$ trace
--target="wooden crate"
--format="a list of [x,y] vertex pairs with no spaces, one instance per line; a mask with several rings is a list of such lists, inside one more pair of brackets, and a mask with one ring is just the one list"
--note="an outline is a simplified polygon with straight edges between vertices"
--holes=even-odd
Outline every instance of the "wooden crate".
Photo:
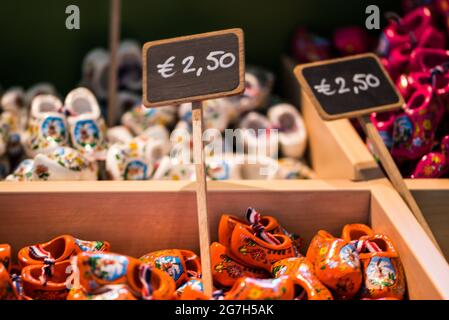
[[449,179],[432,179],[418,180],[406,179],[406,182],[409,188],[412,192],[421,208],[426,219],[436,238],[443,253],[448,261],[449,263]]
[[[44,241],[61,234],[70,234],[83,239],[109,240],[113,251],[138,257],[153,250],[175,247],[198,250],[198,238],[194,184],[185,182],[149,182],[122,182],[20,183],[0,183],[0,242],[9,242],[15,251],[28,244]],[[408,281],[410,299],[449,299],[449,266],[433,245],[400,198],[385,182],[357,183],[333,180],[317,181],[241,182],[209,182],[209,213],[211,224],[211,237],[216,240],[219,219],[222,213],[242,215],[248,206],[256,206],[261,212],[276,216],[286,228],[300,234],[307,244],[319,229],[325,229],[338,236],[344,223],[369,223],[375,231],[388,234],[395,242],[402,259]]]

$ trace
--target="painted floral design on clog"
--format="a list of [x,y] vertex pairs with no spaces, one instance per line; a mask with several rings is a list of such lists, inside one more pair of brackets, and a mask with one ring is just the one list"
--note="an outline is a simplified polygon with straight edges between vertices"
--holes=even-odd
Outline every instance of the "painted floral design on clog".
[[100,138],[100,131],[96,123],[92,120],[81,120],[76,123],[74,129],[74,140],[73,138],[74,145],[80,146],[84,148],[94,148],[98,145],[98,141]]
[[13,173],[6,178],[7,181],[29,181],[33,180],[33,173],[35,169],[34,166],[34,161],[30,159],[27,159],[22,161]]
[[79,248],[82,252],[90,252],[103,251],[107,251],[109,248],[109,244],[102,241],[88,241],[77,239],[75,239],[75,243]]
[[66,140],[67,136],[67,132],[65,124],[62,118],[50,116],[43,121],[41,125],[41,132],[43,137],[47,140],[51,140],[57,143],[60,143]]
[[295,292],[294,287],[294,283],[286,276],[275,279],[259,279],[247,278],[247,277],[239,279],[225,296],[225,300],[290,300],[294,299]]
[[92,273],[97,277],[102,280],[110,281],[114,281],[126,275],[128,262],[127,258],[123,256],[117,255],[112,255],[96,254],[89,257],[88,263],[91,268]]

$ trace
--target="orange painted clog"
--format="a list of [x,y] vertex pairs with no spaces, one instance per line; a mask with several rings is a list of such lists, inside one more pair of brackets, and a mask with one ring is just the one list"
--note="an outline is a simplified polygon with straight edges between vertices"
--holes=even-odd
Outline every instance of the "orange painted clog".
[[368,236],[360,238],[375,244],[377,249],[376,251],[360,253],[360,257],[363,267],[364,280],[361,293],[362,298],[378,299],[387,298],[403,299],[406,291],[406,281],[403,267],[396,249],[389,237],[383,235],[377,234],[370,237]]
[[207,296],[203,293],[189,286],[185,288],[185,289],[179,298],[179,300],[191,300],[189,301],[196,300],[205,300],[203,301],[211,300],[211,298]]
[[47,271],[48,269],[41,265],[31,265],[22,269],[22,274],[23,292],[25,300],[65,300],[69,291],[67,284],[67,278],[71,275],[70,262],[66,260],[66,261],[56,263],[51,267],[51,271]]
[[273,237],[279,244],[272,244],[256,236],[251,232],[251,228],[240,224],[238,224],[234,229],[231,239],[231,244],[228,250],[228,255],[232,258],[250,267],[263,269],[270,272],[272,264],[283,259],[296,256],[291,239],[285,235],[277,234],[273,235]]
[[125,285],[109,285],[101,287],[93,293],[88,293],[84,290],[80,288],[81,289],[71,289],[67,297],[67,300],[138,300],[132,293],[130,289]]
[[10,271],[11,263],[11,246],[7,244],[0,244],[0,264],[3,264],[6,270],[9,271]]
[[152,268],[148,265],[134,258],[122,255],[107,253],[86,253],[84,252],[79,254],[74,258],[73,262],[77,267],[80,276],[79,280],[81,287],[85,289],[87,293],[93,293],[103,286],[118,284],[126,284],[134,295],[145,300],[172,300],[176,287],[175,282],[169,274],[156,268]]
[[141,257],[139,260],[147,264],[151,267],[164,271],[170,275],[174,280],[178,288],[192,277],[201,277],[201,266],[200,259],[193,251],[173,249],[170,250],[163,250],[147,254]]
[[276,279],[264,279],[244,278],[240,278],[234,285],[229,292],[225,293],[225,300],[293,300],[295,297],[295,286],[293,281],[287,276],[283,276]]
[[10,276],[8,271],[5,266],[1,263],[0,264],[0,300],[20,300],[21,298],[19,293],[15,285]]
[[[201,279],[196,278],[192,278],[189,280],[177,289],[174,296],[174,299],[179,299],[184,295],[186,290],[190,291],[192,290],[197,292],[203,294],[204,290],[203,283]],[[190,294],[195,294],[192,292],[190,292]],[[186,298],[186,296],[183,297]]]
[[359,257],[355,245],[341,239],[334,237],[326,231],[320,230],[312,240],[307,252],[307,259],[314,264],[315,272],[320,281],[330,289],[336,297],[343,299],[349,299],[355,296],[358,292],[361,286],[362,280],[362,272]]
[[219,242],[226,247],[229,247],[231,242],[232,233],[234,229],[237,224],[241,224],[249,227],[253,225],[260,225],[267,233],[274,234],[283,234],[287,236],[292,240],[294,247],[296,251],[296,255],[299,256],[299,252],[301,244],[301,241],[298,235],[289,232],[284,228],[280,224],[277,219],[271,216],[261,216],[256,210],[252,208],[248,208],[246,215],[247,220],[243,220],[231,215],[222,215],[219,223],[218,236]]
[[229,287],[233,286],[236,280],[242,277],[247,277],[265,279],[269,278],[270,276],[265,270],[248,267],[234,260],[227,255],[226,251],[227,251],[226,247],[219,243],[215,242],[210,246],[212,270],[212,274],[214,282],[219,286],[224,287]]
[[109,243],[105,241],[86,241],[74,238],[73,236],[67,235],[63,235],[42,244],[38,244],[22,248],[18,254],[18,258],[20,266],[23,267],[30,265],[40,265],[48,261],[55,263],[64,261],[81,252],[89,252],[108,251],[110,247]]
[[272,273],[275,278],[278,278],[285,275],[290,277],[297,284],[303,288],[305,300],[333,300],[332,294],[330,292],[321,282],[318,278],[315,273],[313,264],[308,261],[305,257],[300,257],[298,258],[289,258],[276,262],[272,267]]
[[[248,222],[231,215],[222,215],[219,223],[218,236],[219,242],[226,247],[230,246],[232,233],[237,224],[241,224],[249,226]],[[260,223],[264,226],[266,231],[272,233],[281,233],[280,226],[278,222],[274,217],[268,216],[261,216]]]
[[358,241],[361,237],[368,236],[372,236],[374,235],[374,231],[368,226],[363,224],[348,224],[343,227],[341,238],[346,241],[349,242],[354,241]]

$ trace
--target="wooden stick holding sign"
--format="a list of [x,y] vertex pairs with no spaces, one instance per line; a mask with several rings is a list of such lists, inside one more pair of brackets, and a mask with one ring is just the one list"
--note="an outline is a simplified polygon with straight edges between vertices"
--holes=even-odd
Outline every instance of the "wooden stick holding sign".
[[109,40],[110,62],[108,85],[108,107],[107,122],[110,127],[114,126],[117,118],[117,97],[118,75],[118,52],[120,37],[120,32],[121,0],[110,0],[110,29]]
[[211,296],[213,289],[210,255],[210,239],[207,209],[207,188],[203,142],[203,123],[202,100],[240,94],[244,91],[245,87],[244,75],[245,71],[243,33],[242,29],[230,29],[221,31],[145,43],[143,50],[143,104],[147,107],[155,107],[188,102],[192,102],[192,116],[194,160],[196,168],[196,187],[198,220],[204,291],[206,295]]
[[365,54],[344,58],[324,61],[302,65],[295,68],[295,74],[307,99],[306,103],[312,103],[324,120],[334,120],[344,118],[357,117],[361,123],[381,162],[393,186],[406,202],[420,224],[437,247],[439,246],[420,209],[403,179],[401,174],[377,130],[371,122],[368,115],[374,112],[381,112],[393,110],[402,107],[404,101],[378,59],[374,54]]

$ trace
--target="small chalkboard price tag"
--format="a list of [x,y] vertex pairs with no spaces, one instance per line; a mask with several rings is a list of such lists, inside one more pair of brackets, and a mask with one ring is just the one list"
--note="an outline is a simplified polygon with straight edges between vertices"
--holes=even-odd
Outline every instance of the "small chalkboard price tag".
[[143,81],[143,104],[147,107],[153,107],[186,102],[199,101],[243,93],[245,84],[244,79],[244,52],[243,31],[239,28],[226,30],[145,43],[143,50],[143,66],[144,70]]
[[364,54],[344,58],[324,61],[297,66],[295,73],[301,85],[302,89],[306,91],[323,119],[330,120],[360,116],[374,112],[386,111],[401,107],[404,102],[390,78],[386,73],[379,60],[374,54]]

